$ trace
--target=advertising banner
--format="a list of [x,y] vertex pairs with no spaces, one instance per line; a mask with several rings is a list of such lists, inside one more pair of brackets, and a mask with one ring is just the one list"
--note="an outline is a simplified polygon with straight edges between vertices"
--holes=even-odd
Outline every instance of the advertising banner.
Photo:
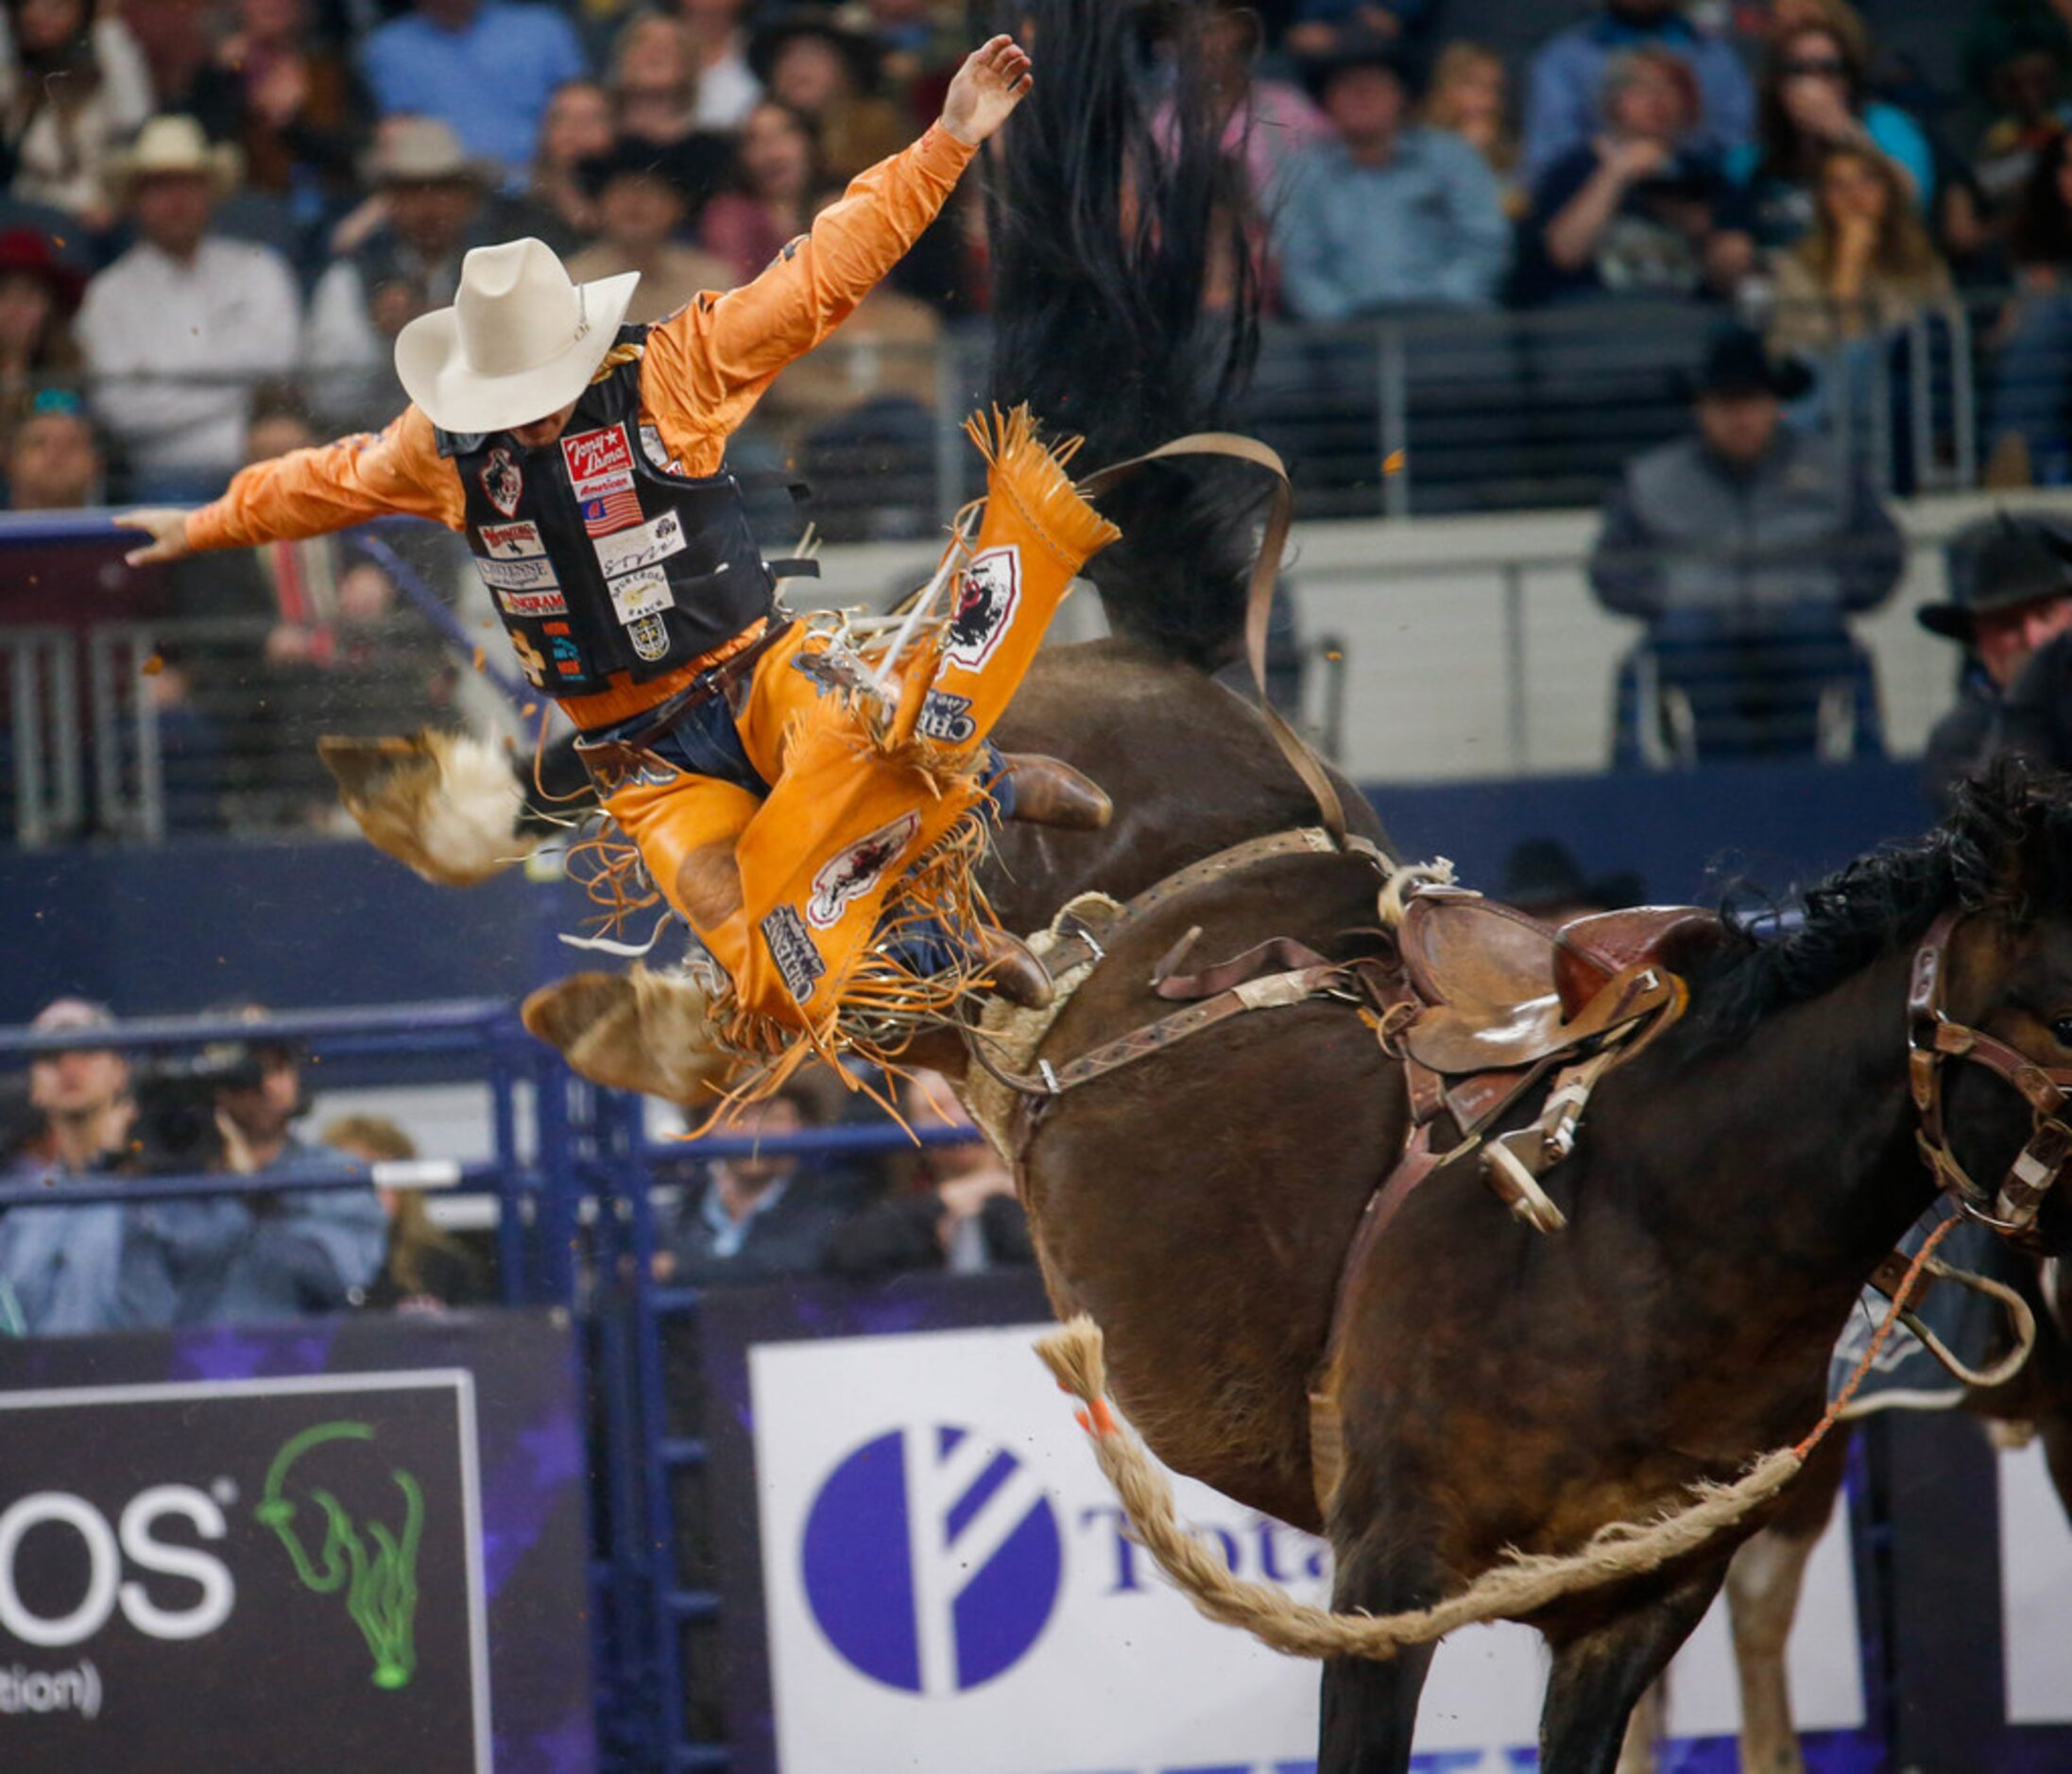
[[[722,1568],[732,1662],[748,1685],[732,1709],[737,1767],[798,1774],[1310,1774],[1315,1756],[1318,1671],[1198,1616],[1127,1537],[1119,1508],[1031,1346],[1045,1322],[830,1337],[844,1315],[830,1300],[792,1301],[800,1323],[780,1336],[781,1304],[764,1294],[762,1306],[710,1295],[706,1343],[720,1396],[744,1380],[745,1438],[761,1550]],[[1535,1633],[1506,1626],[1467,1630],[1440,1647],[1420,1709],[1418,1768],[1464,1773],[1532,1767],[1546,1660]],[[1829,1534],[1812,1562],[1789,1663],[1801,1724],[1825,1735],[1822,1767],[1869,1769],[1878,1764],[1865,1716],[1852,1561],[1845,1528]],[[1181,1510],[1241,1578],[1279,1585],[1303,1601],[1328,1601],[1329,1562],[1324,1544],[1185,1480],[1177,1486]],[[1725,1622],[1717,1609],[1672,1669],[1671,1737],[1719,1737],[1738,1729],[1738,1693]],[[722,1498],[725,1539],[739,1547],[745,1524]],[[729,1381],[727,1351],[739,1348],[743,1373]],[[715,1478],[732,1456],[715,1446]],[[851,1306],[854,1328],[874,1310]],[[895,1316],[915,1322],[911,1297]]]
[[591,1765],[585,1631],[583,1467],[568,1325],[545,1314],[491,1313],[0,1344],[0,1767],[40,1774],[163,1774],[167,1768],[350,1771],[536,1769],[578,1774]]

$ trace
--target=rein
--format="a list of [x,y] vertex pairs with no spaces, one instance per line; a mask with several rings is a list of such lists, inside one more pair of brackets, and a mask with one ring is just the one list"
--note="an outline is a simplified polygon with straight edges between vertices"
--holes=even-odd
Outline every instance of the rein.
[[[1944,1008],[1949,969],[1948,949],[1961,920],[1958,911],[1942,913],[1926,932],[1915,955],[1908,1009],[1910,1094],[1918,1116],[1917,1143],[1924,1161],[1964,1216],[2017,1242],[2033,1241],[2035,1219],[2043,1201],[2072,1162],[2072,1130],[2060,1116],[2072,1096],[2072,1069],[2043,1067],[2005,1042],[1950,1017]],[[2031,1107],[2032,1133],[1993,1193],[1978,1185],[1950,1149],[1943,1101],[1943,1068],[1950,1060],[1978,1064],[2013,1087]]]

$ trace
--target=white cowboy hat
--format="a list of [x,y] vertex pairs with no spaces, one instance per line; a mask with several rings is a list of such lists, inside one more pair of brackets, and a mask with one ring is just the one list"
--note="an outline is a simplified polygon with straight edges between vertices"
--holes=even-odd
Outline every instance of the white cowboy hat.
[[166,114],[150,117],[128,147],[111,157],[104,176],[111,196],[123,201],[137,180],[154,176],[196,176],[211,180],[219,198],[235,188],[242,174],[242,157],[234,146],[212,144],[198,122],[190,115]]
[[577,286],[552,249],[535,238],[474,248],[466,255],[454,305],[411,320],[397,337],[394,362],[405,393],[441,430],[465,435],[510,430],[540,420],[578,399],[613,344],[641,275],[630,272]]
[[485,162],[470,157],[454,130],[443,120],[430,116],[400,115],[387,119],[379,128],[375,147],[363,162],[363,178],[370,184],[424,184],[460,180],[494,186],[502,175]]

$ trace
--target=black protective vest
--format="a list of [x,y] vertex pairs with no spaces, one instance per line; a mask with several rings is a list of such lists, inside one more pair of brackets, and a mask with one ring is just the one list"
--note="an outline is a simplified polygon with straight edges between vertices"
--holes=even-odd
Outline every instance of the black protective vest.
[[[773,608],[774,583],[750,530],[737,483],[729,473],[693,479],[659,467],[665,446],[639,424],[641,357],[637,354],[586,389],[559,440],[538,450],[526,450],[506,434],[469,436],[438,433],[440,452],[454,460],[463,484],[467,532],[475,562],[529,679],[551,696],[580,696],[605,689],[610,674],[625,672],[637,682],[665,674],[731,640]],[[646,327],[620,331],[618,345],[642,348]]]

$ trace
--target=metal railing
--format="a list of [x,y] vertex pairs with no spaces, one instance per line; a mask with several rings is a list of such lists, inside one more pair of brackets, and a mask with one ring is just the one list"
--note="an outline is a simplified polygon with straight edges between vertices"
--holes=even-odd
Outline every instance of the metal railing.
[[[1236,419],[1279,446],[1294,467],[1306,516],[1361,516],[1543,507],[1592,502],[1631,454],[1679,431],[1687,420],[1688,384],[1711,337],[1735,311],[1720,303],[1622,299],[1537,310],[1479,310],[1321,326],[1277,319],[1264,329],[1255,385]],[[1823,305],[1791,333],[1806,338],[1819,385],[1800,417],[1820,430],[1841,433],[1882,484],[1906,491],[1971,486],[1994,444],[2011,429],[2026,429],[2046,476],[2072,476],[2063,419],[2072,377],[2072,298],[2009,290],[1938,301],[1896,325],[1837,314]],[[931,533],[976,489],[980,471],[960,427],[988,389],[989,339],[983,324],[952,324],[931,344],[837,335],[780,379],[728,447],[772,537],[796,531],[788,487],[802,482],[813,490],[806,510],[832,541],[910,538]],[[310,370],[302,379],[320,424],[338,429],[385,422],[402,398],[385,370],[346,381],[356,392],[341,404],[335,373]],[[123,377],[100,412],[121,453]],[[1800,312],[1757,299],[1745,312],[1767,326]],[[212,383],[205,377],[163,377],[165,384]]]

